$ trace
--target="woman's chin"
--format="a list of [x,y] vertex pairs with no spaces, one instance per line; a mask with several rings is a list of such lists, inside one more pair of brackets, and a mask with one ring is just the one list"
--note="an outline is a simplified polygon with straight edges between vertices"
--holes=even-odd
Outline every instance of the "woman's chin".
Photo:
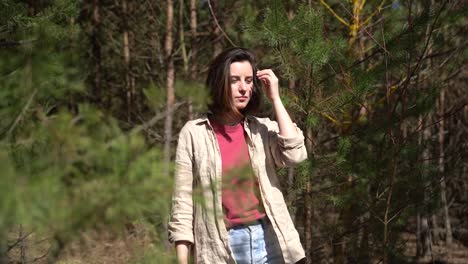
[[246,108],[246,106],[236,106],[236,109],[241,112],[245,110]]
[[235,104],[235,107],[238,108],[236,109],[240,111],[245,109],[247,107],[248,103],[249,102],[242,102]]

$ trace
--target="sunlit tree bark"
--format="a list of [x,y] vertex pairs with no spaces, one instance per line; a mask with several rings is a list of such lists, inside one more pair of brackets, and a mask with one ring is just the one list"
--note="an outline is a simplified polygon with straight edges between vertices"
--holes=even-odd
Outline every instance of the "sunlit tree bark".
[[172,31],[174,24],[173,19],[174,13],[172,0],[167,0],[166,13],[166,29],[165,48],[164,46],[167,69],[166,70],[166,107],[167,111],[166,116],[164,127],[164,158],[168,165],[171,158],[171,144],[172,138],[173,114],[173,107],[175,103],[175,89],[174,85],[175,79],[175,73],[173,53],[173,35]]
[[441,199],[443,212],[443,216],[445,229],[445,241],[447,245],[451,245],[453,240],[452,231],[449,212],[449,206],[447,200],[447,191],[445,171],[445,139],[444,141],[445,133],[445,119],[444,114],[445,96],[445,92],[443,89],[440,94],[438,108],[438,112],[440,117],[440,121],[438,125],[439,131],[438,130],[439,153],[439,157],[438,166],[441,177],[440,185],[441,191]]
[[[196,78],[198,70],[197,58],[198,54],[197,35],[197,0],[190,0],[190,21],[191,43],[191,53],[190,76],[190,80],[196,81]],[[188,116],[190,120],[194,118],[193,108],[193,104],[191,99],[189,99],[188,106]]]

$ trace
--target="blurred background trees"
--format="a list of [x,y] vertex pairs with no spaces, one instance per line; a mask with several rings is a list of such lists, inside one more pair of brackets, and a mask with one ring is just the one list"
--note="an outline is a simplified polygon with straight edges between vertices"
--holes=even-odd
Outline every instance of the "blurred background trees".
[[[251,47],[258,55],[260,68],[272,68],[280,78],[283,99],[295,121],[305,133],[310,159],[297,168],[281,171],[284,193],[308,256],[307,263],[378,263],[433,262],[462,263],[468,259],[468,230],[466,150],[467,125],[465,12],[465,1],[363,1],[320,0],[316,1],[200,1],[58,0],[22,1],[0,0],[0,165],[0,263],[53,262],[70,260],[121,263],[135,262],[163,263],[172,261],[171,247],[165,244],[165,224],[170,205],[171,185],[170,169],[178,131],[186,121],[203,113],[209,100],[203,85],[209,61],[225,48],[235,46]],[[266,103],[261,115],[275,118]],[[101,252],[92,249],[104,244],[110,245]],[[116,248],[125,253],[112,253]]]

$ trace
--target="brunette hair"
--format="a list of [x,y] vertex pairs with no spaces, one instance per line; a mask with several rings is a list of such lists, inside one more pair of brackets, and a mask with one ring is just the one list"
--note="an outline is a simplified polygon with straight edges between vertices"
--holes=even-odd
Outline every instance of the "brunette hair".
[[[259,109],[261,105],[261,94],[260,83],[256,75],[257,69],[255,55],[249,49],[236,47],[225,50],[213,59],[209,67],[206,83],[212,101],[208,105],[209,110],[215,115],[232,115],[238,117],[242,117],[248,114],[255,114]],[[232,94],[230,84],[230,65],[235,62],[242,62],[246,61],[250,63],[253,69],[253,83],[251,99],[246,107],[240,111],[235,106],[232,99]]]

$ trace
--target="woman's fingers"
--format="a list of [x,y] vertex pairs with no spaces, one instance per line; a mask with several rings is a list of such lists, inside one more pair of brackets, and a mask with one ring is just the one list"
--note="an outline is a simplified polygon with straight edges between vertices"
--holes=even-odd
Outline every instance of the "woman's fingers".
[[257,71],[257,77],[268,77],[275,78],[277,79],[275,74],[274,73],[271,69],[267,69],[265,70],[261,70]]
[[272,70],[270,69],[265,69],[267,70],[263,70],[257,71],[257,76],[263,83],[268,84],[276,83],[278,80],[276,76]]
[[264,69],[266,70],[261,70],[257,71],[257,76],[263,84],[266,89],[267,96],[271,99],[273,99],[277,97],[279,97],[278,88],[278,79],[274,73],[271,69]]

